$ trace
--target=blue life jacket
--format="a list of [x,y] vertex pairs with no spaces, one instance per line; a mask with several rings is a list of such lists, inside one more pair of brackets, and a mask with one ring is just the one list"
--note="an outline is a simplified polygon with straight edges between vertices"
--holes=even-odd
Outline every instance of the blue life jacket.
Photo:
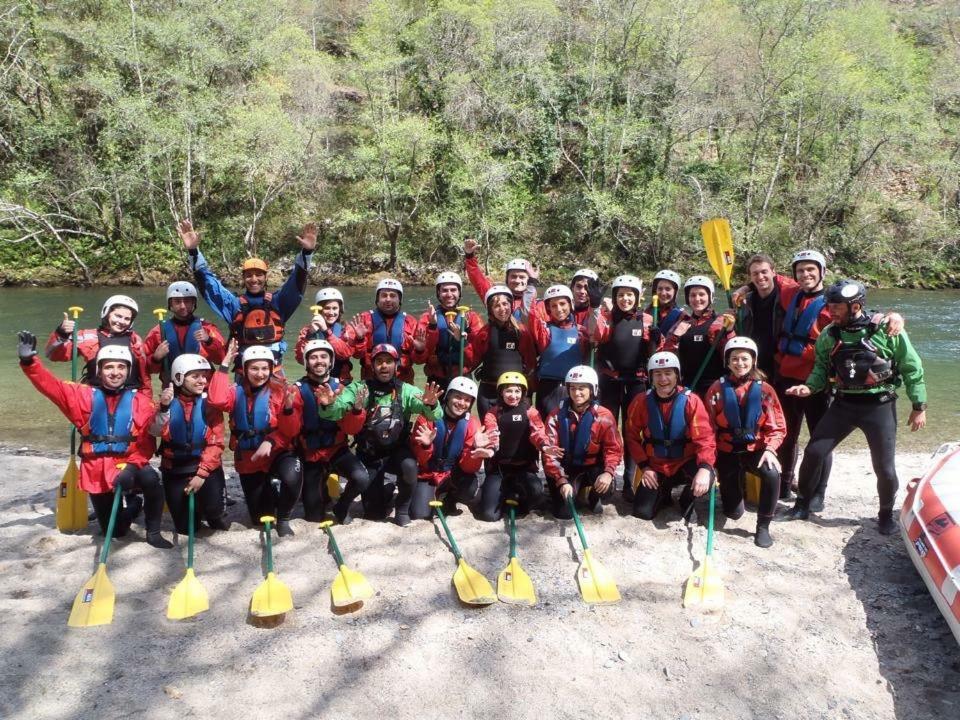
[[[313,386],[305,378],[297,383],[303,403],[301,441],[305,448],[313,450],[329,447],[335,443],[339,429],[338,424],[333,421],[319,418],[317,404]],[[340,386],[339,380],[331,375],[327,383],[332,390],[336,391]]]
[[598,402],[593,401],[583,413],[575,432],[575,436],[571,437],[569,415],[571,411],[569,400],[565,400],[561,402],[558,414],[558,420],[559,442],[564,451],[563,464],[567,467],[583,467],[586,457],[586,452],[588,447],[595,418],[594,407]]
[[92,410],[88,423],[88,434],[83,436],[82,441],[89,443],[92,455],[111,454],[125,454],[134,439],[132,434],[133,422],[132,407],[135,390],[131,388],[124,390],[113,413],[109,412],[104,394],[100,388],[92,388]]
[[190,420],[186,420],[183,406],[179,398],[174,399],[170,407],[170,414],[169,427],[170,440],[163,444],[172,451],[172,459],[176,460],[199,457],[206,444],[205,439],[207,427],[205,416],[206,402],[205,396],[200,396],[194,402]]
[[733,386],[726,377],[720,379],[723,404],[723,412],[728,427],[719,431],[731,435],[731,440],[734,445],[743,445],[755,441],[758,426],[762,411],[762,383],[758,381],[751,381],[751,385],[745,395],[745,404],[741,406],[738,400]]
[[445,417],[435,420],[436,436],[433,442],[433,452],[430,462],[430,470],[446,472],[451,471],[458,461],[463,451],[469,416],[469,412],[456,421],[456,425],[448,435],[447,421]]
[[256,450],[271,430],[270,419],[270,390],[268,382],[255,393],[252,411],[247,410],[247,396],[244,387],[238,384],[235,389],[235,401],[232,413],[233,428],[232,433],[232,440],[236,449],[247,450]]
[[821,294],[810,302],[808,306],[798,316],[797,309],[801,297],[804,293],[798,291],[792,298],[789,304],[783,321],[779,344],[780,352],[787,355],[798,356],[802,355],[806,346],[816,342],[809,334],[826,303],[825,295]]
[[372,341],[373,346],[384,343],[390,344],[400,352],[402,348],[404,336],[403,332],[404,328],[406,313],[402,311],[398,312],[393,318],[392,325],[390,329],[389,338],[387,333],[386,320],[379,310],[375,308],[371,312],[371,319],[373,328]]
[[647,393],[646,401],[648,414],[648,423],[655,456],[661,458],[677,459],[682,457],[686,440],[686,424],[685,411],[690,390],[684,390],[674,398],[669,427],[665,427],[664,421],[659,402],[655,396],[655,390],[651,389]]
[[[448,324],[447,319],[442,312],[437,312],[437,330],[439,339],[436,350],[436,354],[440,363],[444,368],[459,367],[459,349],[460,345],[459,341],[455,341],[448,329]],[[459,315],[453,322],[459,323]]]
[[546,324],[550,334],[550,342],[540,355],[538,366],[538,377],[542,379],[563,380],[570,369],[582,362],[582,354],[579,344],[579,334],[578,325],[572,321],[568,327],[560,327],[552,323]]
[[681,307],[675,305],[657,324],[658,328],[664,335],[668,333],[671,328],[678,322],[683,311]]
[[196,354],[200,353],[200,346],[193,333],[202,328],[201,319],[194,319],[188,327],[185,337],[185,344],[181,346],[175,323],[171,320],[164,321],[161,327],[161,331],[164,339],[168,342],[170,350],[168,357],[168,362],[172,363],[178,356],[185,353]]

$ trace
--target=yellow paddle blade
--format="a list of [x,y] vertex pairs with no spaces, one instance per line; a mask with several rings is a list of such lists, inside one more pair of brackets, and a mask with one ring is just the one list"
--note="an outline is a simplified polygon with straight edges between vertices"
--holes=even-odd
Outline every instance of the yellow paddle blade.
[[75,456],[71,455],[69,462],[58,489],[56,508],[56,522],[58,530],[62,532],[73,532],[85,529],[88,523],[87,493],[78,488],[78,468]]
[[473,605],[488,605],[496,602],[497,598],[491,586],[486,578],[470,566],[461,558],[458,563],[458,567],[453,576],[453,583],[462,602]]
[[683,606],[687,608],[696,607],[707,611],[716,610],[722,607],[724,602],[724,589],[721,579],[711,566],[710,557],[706,556],[700,565],[689,577],[685,589],[683,601]]
[[761,480],[759,476],[750,472],[745,472],[744,497],[747,503],[759,504],[760,494]]
[[336,607],[346,607],[370,598],[374,595],[373,589],[361,573],[351,570],[345,565],[340,565],[338,573],[331,588],[332,603]]
[[500,601],[507,603],[532,605],[536,604],[536,598],[534,588],[531,580],[525,571],[521,567],[518,559],[514,557],[510,559],[508,566],[498,575],[497,592]]
[[731,281],[734,259],[732,232],[729,221],[725,218],[714,218],[704,222],[701,226],[701,231],[707,256],[711,266],[723,285],[724,289],[729,290]]
[[328,494],[331,500],[335,500],[339,498],[341,492],[339,476],[335,474],[328,474],[327,483]]
[[590,604],[612,604],[620,601],[621,597],[615,582],[612,576],[603,565],[593,558],[590,550],[586,548],[583,552],[583,559],[578,569],[577,578],[581,593],[584,601]]
[[292,610],[293,606],[292,596],[288,587],[279,580],[273,572],[269,572],[266,578],[257,588],[252,598],[250,612],[254,617],[266,617],[284,614]]
[[100,563],[95,573],[79,591],[74,601],[68,621],[68,627],[88,627],[112,623],[115,600],[115,591],[106,573],[106,563]]
[[184,577],[173,590],[169,599],[166,618],[174,620],[186,619],[194,616],[209,609],[209,603],[207,591],[196,577],[193,568],[188,568]]

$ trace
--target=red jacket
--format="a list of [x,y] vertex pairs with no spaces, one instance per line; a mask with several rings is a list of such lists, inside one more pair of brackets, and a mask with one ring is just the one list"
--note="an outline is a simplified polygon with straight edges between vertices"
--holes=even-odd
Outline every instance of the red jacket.
[[[100,332],[109,337],[111,332],[94,329],[77,330],[77,350],[78,356],[84,364],[94,361],[100,348]],[[152,389],[148,366],[144,352],[142,339],[135,332],[131,331],[129,344],[133,360],[137,364],[141,379],[140,388],[148,395],[152,394]],[[70,362],[72,358],[72,338],[62,339],[55,329],[49,337],[45,352],[47,358],[52,361],[59,362]]]
[[[204,415],[206,430],[204,437],[204,446],[199,459],[199,466],[196,472],[197,476],[204,478],[221,466],[224,447],[224,428],[222,412],[207,401]],[[171,439],[170,430],[170,411],[163,412],[158,409],[150,431],[163,441],[169,443]],[[185,421],[189,422],[195,408],[196,396],[177,394],[176,399],[183,405]],[[166,469],[176,469],[172,450],[161,445],[161,468]]]
[[[422,314],[417,325],[426,331],[426,348],[422,354],[425,361],[425,374],[429,377],[436,377],[440,378],[455,377],[461,373],[457,372],[456,364],[459,360],[459,345],[455,346],[453,367],[445,367],[438,358],[437,349],[441,339],[438,326],[430,327],[430,314],[428,310]],[[471,310],[466,313],[466,326],[467,336],[464,342],[464,365],[469,373],[477,365],[468,360],[467,348],[472,338],[483,326],[482,320],[478,314]],[[437,306],[436,313],[442,313],[441,309]]]
[[[572,313],[574,319],[578,325],[587,326],[588,320],[593,309],[588,304],[580,308],[574,307]],[[550,316],[544,300],[538,299],[534,301],[530,314],[534,314],[545,322],[550,322]]]
[[[201,343],[199,347],[199,354],[207,359],[213,368],[221,363],[226,352],[226,344],[222,335],[215,325],[200,318],[201,325],[210,337],[206,344]],[[163,340],[159,325],[155,325],[148,333],[143,344],[143,352],[147,361],[149,373],[160,373],[164,361],[156,362],[153,358],[154,352]],[[193,320],[185,323],[174,320],[173,325],[182,348],[186,341],[187,333]]]
[[[494,456],[491,460],[491,464],[498,465],[517,466],[523,464],[528,465],[532,471],[536,472],[536,459],[542,451],[549,443],[546,428],[538,410],[532,405],[528,405],[526,409],[526,415],[529,426],[529,430],[525,440],[533,449],[532,453],[533,459],[528,463],[522,463],[522,459],[511,463],[512,458]],[[512,408],[497,402],[485,415],[483,421],[484,429],[488,434],[499,429],[499,418],[501,413],[517,412],[518,408]],[[501,449],[501,443],[502,437],[499,437],[494,447],[497,454]]]
[[[471,333],[468,339],[468,343],[465,349],[465,366],[474,368],[484,361],[490,348],[490,336],[491,324],[484,324],[475,333]],[[519,324],[518,340],[518,349],[523,367],[523,373],[527,376],[528,382],[531,382],[537,363],[537,348],[532,334],[526,324]]]
[[[786,433],[785,419],[779,398],[772,386],[765,382],[759,381],[761,385],[761,412],[756,434],[756,440],[745,445],[746,450],[752,452],[759,449],[776,452],[784,440]],[[717,451],[729,453],[734,451],[729,432],[725,432],[729,427],[725,413],[721,381],[717,380],[710,388],[706,396],[706,408],[716,433]],[[743,406],[745,394],[752,383],[745,380],[738,381],[727,375],[725,379],[733,386],[739,405]]]
[[[354,355],[354,348],[356,344],[356,337],[352,327],[344,324],[341,337],[336,336],[329,327],[323,338],[333,347],[335,355],[335,362],[341,362],[341,368],[338,379],[346,384],[352,381],[352,367],[349,361]],[[313,331],[311,325],[301,328],[295,347],[295,358],[302,366],[303,362],[303,349]]]
[[[691,392],[687,396],[685,412],[686,428],[686,438],[682,458],[662,458],[655,455],[649,423],[647,396],[656,392],[652,389],[635,397],[628,408],[627,416],[626,442],[628,451],[641,472],[647,468],[671,478],[681,467],[691,460],[695,460],[698,466],[714,466],[716,458],[716,443],[715,434],[705,407],[699,396]],[[665,426],[669,427],[671,415],[678,394],[684,390],[678,386],[677,391],[667,402],[658,402]]]
[[[358,434],[363,428],[365,418],[365,414],[347,411],[340,420],[335,422],[338,427],[333,443],[327,447],[317,448],[308,448],[304,442],[303,433],[304,401],[298,386],[298,391],[294,397],[294,410],[300,421],[300,431],[295,440],[299,455],[305,462],[326,462],[348,445],[349,436]],[[307,383],[313,386],[304,376],[298,383]],[[334,422],[328,420],[324,422]]]
[[[480,266],[476,256],[465,256],[465,271],[470,282],[480,299],[484,300],[487,291],[495,284],[505,284],[505,282],[495,283],[490,280],[485,274]],[[512,302],[512,312],[522,308],[523,302],[523,297],[514,295]]]
[[[612,475],[616,475],[616,470],[623,457],[623,443],[616,421],[610,411],[597,403],[592,403],[586,411],[594,414],[594,419],[584,458],[583,467],[590,467],[602,464],[604,471]],[[567,470],[571,462],[570,452],[562,458],[543,456],[544,474],[558,487],[568,482]],[[549,445],[560,445],[559,434],[559,417],[566,403],[550,413],[546,421],[546,433]],[[581,417],[570,407],[568,413],[570,424],[569,428],[571,439],[575,436]]]
[[[805,347],[801,355],[797,356],[784,354],[779,351],[779,336],[777,340],[777,350],[775,358],[779,375],[783,377],[793,379],[800,383],[804,382],[812,371],[815,363],[815,343],[823,329],[832,322],[826,303],[823,307],[809,332],[810,341]],[[779,298],[780,306],[786,313],[794,296],[803,292],[797,284],[792,286],[785,284],[781,287]],[[802,294],[798,302],[796,310],[798,315],[822,293],[811,295]]]
[[[418,464],[418,480],[427,481],[435,486],[439,486],[449,479],[452,471],[432,470],[429,465],[434,453],[434,446],[423,447],[416,439],[417,432],[422,427],[434,428],[435,423],[419,415],[414,423],[410,438],[410,446]],[[463,473],[470,474],[478,472],[482,466],[483,458],[471,458],[471,452],[476,448],[475,435],[482,429],[479,419],[470,415],[465,433],[463,449],[456,464]],[[456,422],[448,422],[448,435],[453,432],[456,426]]]
[[[413,363],[422,363],[425,359],[425,353],[416,353],[414,349],[414,335],[419,321],[411,314],[407,313],[404,317],[403,323],[403,341],[400,347],[396,348],[400,354],[400,361],[397,371],[397,377],[404,382],[412,382],[414,377]],[[354,338],[353,356],[361,360],[362,366],[361,379],[372,379],[372,358],[370,354],[374,346],[372,310],[362,311],[359,317],[365,329],[363,339]],[[385,318],[388,338],[396,316],[389,318]]]
[[[264,438],[272,443],[271,456],[255,461],[250,460],[255,450],[243,450],[236,448],[235,423],[232,415],[236,399],[236,387],[225,370],[219,369],[213,373],[208,390],[208,400],[211,405],[229,414],[231,433],[231,446],[234,450],[235,467],[238,473],[245,474],[268,471],[273,461],[278,454],[291,449],[293,441],[299,431],[301,420],[295,405],[292,411],[288,413],[284,411],[286,384],[276,378],[272,378],[268,381],[270,385],[269,413],[271,430]],[[245,393],[249,410],[253,400]]]
[[[97,494],[111,492],[119,470],[118,465],[126,463],[139,467],[146,465],[155,452],[155,439],[148,431],[148,427],[153,418],[155,409],[149,394],[135,390],[132,406],[132,421],[131,434],[134,438],[125,455],[94,456],[87,453],[85,449],[86,443],[81,443],[79,489]],[[29,365],[21,364],[21,368],[32,384],[58,407],[63,414],[78,430],[81,437],[89,431],[88,425],[93,407],[93,386],[59,380],[36,357]],[[121,395],[104,393],[108,411],[115,411]]]
[[[592,339],[597,346],[598,352],[613,339],[616,325],[613,319],[613,312],[603,307],[600,312]],[[653,326],[653,318],[645,312],[642,315],[642,336],[637,340],[646,344],[646,353],[642,355],[643,363],[635,369],[635,377],[646,378],[646,360],[650,354],[656,352],[658,343],[652,339],[651,330]],[[606,363],[599,363],[598,373],[619,379],[621,373],[614,368],[609,367]]]

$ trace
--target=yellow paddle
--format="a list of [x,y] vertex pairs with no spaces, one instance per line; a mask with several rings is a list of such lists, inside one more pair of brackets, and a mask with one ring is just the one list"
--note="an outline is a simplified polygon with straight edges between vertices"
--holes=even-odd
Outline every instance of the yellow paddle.
[[115,592],[113,586],[106,573],[106,564],[116,522],[122,491],[119,485],[115,485],[113,502],[105,538],[99,559],[97,570],[76,595],[68,621],[69,627],[88,627],[112,623],[115,600]]
[[166,618],[176,620],[189,618],[209,609],[208,595],[204,587],[196,577],[193,570],[194,555],[195,497],[192,491],[188,496],[188,552],[185,576],[173,590],[169,599]]
[[589,549],[586,538],[579,515],[576,509],[573,496],[567,501],[579,535],[583,549],[583,559],[578,569],[577,576],[578,584],[584,601],[591,604],[611,604],[619,602],[621,598],[615,582],[612,576],[601,563],[593,558]]
[[431,501],[430,506],[434,508],[441,522],[458,565],[452,580],[461,601],[471,605],[488,605],[496,602],[497,598],[491,586],[485,577],[465,562],[448,526],[442,508],[442,501]]
[[263,523],[266,541],[267,559],[267,575],[263,582],[257,587],[251,600],[250,613],[255,617],[266,617],[282,615],[292,610],[293,606],[292,596],[288,587],[279,580],[274,573],[273,564],[271,532],[271,524],[275,522],[275,518],[271,516],[264,516],[259,519]]
[[328,495],[331,500],[339,499],[341,491],[339,476],[336,474],[329,474],[327,480],[327,485]]
[[[76,459],[76,426],[71,429],[70,446],[70,459],[58,489],[55,514],[57,527],[60,532],[71,532],[85,529],[88,524],[88,514],[87,493],[80,489],[78,483],[78,467]],[[72,334],[71,365],[71,380],[77,382],[78,368],[77,329],[75,324]],[[75,322],[83,308],[78,306],[71,306],[68,310]]]
[[[713,218],[702,223],[701,232],[706,253],[710,264],[725,290],[729,306],[732,310],[736,311],[730,290],[734,259],[734,253],[732,241],[732,231],[729,221],[725,218]],[[739,330],[739,315],[738,313],[737,324]]]
[[370,598],[374,595],[373,589],[362,574],[347,567],[331,529],[333,521],[327,520],[320,523],[320,527],[325,531],[329,538],[330,544],[339,569],[338,573],[331,588],[331,596],[334,607],[341,608],[356,605],[358,610],[362,605],[363,601]]
[[724,603],[724,589],[722,581],[711,565],[713,547],[716,483],[713,483],[710,490],[707,543],[705,556],[699,567],[688,578],[683,599],[683,606],[688,608],[695,607],[708,611],[720,609]]
[[509,498],[506,502],[509,508],[510,534],[510,559],[507,567],[498,575],[497,592],[500,601],[507,603],[532,605],[536,604],[536,597],[532,581],[520,565],[517,555],[516,521],[515,523],[517,501]]

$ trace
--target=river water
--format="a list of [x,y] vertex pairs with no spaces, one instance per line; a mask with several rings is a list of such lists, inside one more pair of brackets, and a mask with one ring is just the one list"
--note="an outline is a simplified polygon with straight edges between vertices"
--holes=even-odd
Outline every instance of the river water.
[[[17,448],[26,446],[37,451],[68,451],[69,433],[65,421],[51,403],[38,394],[20,372],[16,359],[16,332],[25,328],[37,334],[41,348],[69,305],[78,305],[86,308],[80,319],[80,328],[95,327],[102,302],[113,293],[125,293],[136,299],[142,309],[134,328],[144,337],[152,325],[151,309],[165,306],[164,288],[86,288],[0,288],[0,360],[0,385],[5,391],[0,402],[0,445]],[[904,424],[910,407],[902,390],[900,406],[901,426],[898,447],[906,450],[931,451],[942,442],[960,439],[960,409],[954,392],[960,392],[960,332],[960,291],[895,291],[870,291],[869,306],[880,309],[898,309],[906,318],[909,335],[924,361],[930,405],[927,429],[911,434]],[[372,307],[372,288],[353,288],[343,289],[348,315]],[[407,287],[403,309],[420,314],[433,294],[433,287]],[[291,323],[288,339],[310,320],[309,306],[318,287],[311,287]],[[865,447],[862,437],[857,433],[843,444],[846,449]],[[224,328],[224,324],[201,302],[200,315]],[[51,366],[60,377],[69,378],[70,363],[55,363]],[[477,296],[468,288],[464,300],[474,308],[481,306]],[[288,361],[289,373],[296,368],[291,355]]]

